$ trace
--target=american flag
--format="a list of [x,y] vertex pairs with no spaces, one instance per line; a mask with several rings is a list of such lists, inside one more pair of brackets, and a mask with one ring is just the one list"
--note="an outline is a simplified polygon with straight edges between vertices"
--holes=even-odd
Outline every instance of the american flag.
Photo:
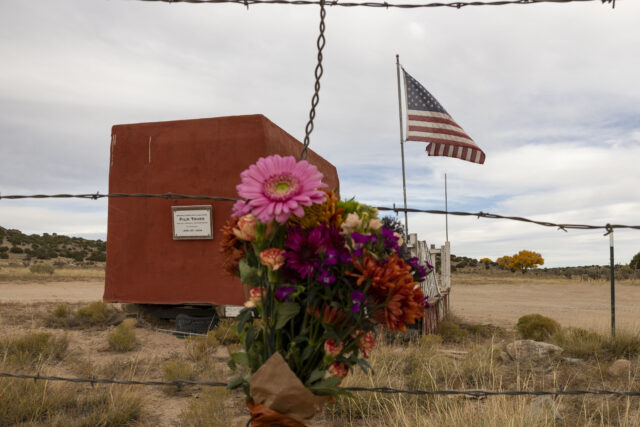
[[416,80],[403,69],[407,104],[407,140],[429,142],[426,150],[429,156],[448,156],[476,163],[483,164],[485,160],[485,154],[467,134],[453,119],[436,99]]

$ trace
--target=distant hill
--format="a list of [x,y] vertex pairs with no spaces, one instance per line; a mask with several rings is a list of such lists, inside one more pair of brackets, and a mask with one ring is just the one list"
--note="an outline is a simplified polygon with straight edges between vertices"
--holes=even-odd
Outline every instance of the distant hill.
[[89,240],[82,238],[62,235],[45,233],[41,235],[35,234],[27,235],[18,230],[5,228],[0,226],[0,259],[13,259],[25,261],[29,261],[33,259],[46,260],[66,258],[79,263],[88,262],[106,262],[106,242],[99,240]]
[[[548,276],[560,276],[571,279],[571,278],[585,280],[610,280],[610,265],[591,265],[589,266],[559,267],[548,268],[542,267],[528,271],[526,275],[541,277]],[[521,275],[522,273],[518,271],[512,271],[501,268],[494,262],[490,261],[482,261],[472,258],[451,254],[451,268],[452,272],[465,273],[472,273],[492,275],[505,275],[514,274]],[[639,274],[628,264],[617,264],[615,267],[615,278],[621,280],[631,279]]]

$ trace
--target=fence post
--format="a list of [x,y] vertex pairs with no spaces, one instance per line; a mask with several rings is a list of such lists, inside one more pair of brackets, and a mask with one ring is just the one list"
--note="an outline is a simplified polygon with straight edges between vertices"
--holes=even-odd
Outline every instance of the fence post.
[[610,229],[609,237],[610,249],[610,265],[611,287],[610,291],[611,295],[611,333],[612,337],[615,337],[615,278],[614,255],[614,238],[613,229]]

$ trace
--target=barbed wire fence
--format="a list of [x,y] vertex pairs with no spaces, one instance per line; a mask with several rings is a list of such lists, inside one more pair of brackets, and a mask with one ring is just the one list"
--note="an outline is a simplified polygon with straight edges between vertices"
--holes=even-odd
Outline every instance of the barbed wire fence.
[[[497,391],[491,390],[430,390],[402,389],[387,387],[343,387],[344,390],[355,392],[367,392],[389,394],[404,394],[428,396],[439,395],[462,395],[477,398],[482,398],[494,396],[541,396],[548,395],[557,396],[604,395],[622,397],[640,397],[640,391],[628,391],[601,389],[569,390],[501,390]],[[41,381],[58,381],[92,385],[103,384],[111,384],[135,386],[172,386],[180,388],[187,386],[227,387],[229,383],[212,381],[196,381],[186,380],[164,381],[150,381],[96,378],[65,377],[25,374],[20,374],[0,372],[0,378],[8,378]]]
[[[467,216],[479,218],[500,219],[523,222],[553,228],[567,232],[571,230],[604,230],[606,236],[616,229],[627,229],[640,230],[640,225],[608,224],[598,225],[567,223],[557,223],[532,219],[516,216],[509,216],[484,212],[472,212],[407,208],[397,207],[394,203],[392,207],[384,206],[373,206],[380,211],[393,212],[397,214],[401,212],[416,213],[423,213],[441,215]],[[202,195],[191,195],[175,193],[111,193],[105,194],[98,192],[94,193],[74,194],[65,193],[57,194],[11,195],[0,195],[0,200],[41,199],[63,199],[74,198],[94,200],[109,198],[154,198],[170,200],[205,200],[223,202],[235,202],[243,199],[230,197]]]
[[248,8],[253,5],[290,5],[299,6],[316,5],[336,7],[363,7],[388,9],[392,8],[405,9],[438,8],[440,7],[458,9],[465,7],[492,6],[523,5],[529,5],[547,3],[563,4],[568,3],[573,3],[600,2],[603,4],[611,4],[613,9],[617,0],[509,0],[487,1],[455,2],[446,3],[442,2],[418,3],[371,2],[358,2],[334,0],[327,1],[323,0],[137,0],[147,2],[178,3],[207,4],[220,4],[229,3],[242,5]]

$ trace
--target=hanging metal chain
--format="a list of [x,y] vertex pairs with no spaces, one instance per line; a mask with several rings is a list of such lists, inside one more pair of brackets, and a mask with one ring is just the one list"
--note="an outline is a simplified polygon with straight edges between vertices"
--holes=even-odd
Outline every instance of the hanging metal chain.
[[325,46],[326,40],[324,35],[325,29],[325,19],[326,13],[325,4],[325,0],[320,0],[320,23],[319,28],[320,32],[317,41],[317,47],[318,51],[317,58],[318,62],[315,69],[315,78],[314,93],[312,97],[311,108],[309,114],[309,120],[306,125],[305,129],[304,146],[300,154],[300,160],[306,160],[308,153],[308,147],[310,143],[310,135],[314,128],[314,121],[316,113],[315,109],[319,101],[320,79],[323,74],[323,68],[322,63],[323,57],[322,52]]

